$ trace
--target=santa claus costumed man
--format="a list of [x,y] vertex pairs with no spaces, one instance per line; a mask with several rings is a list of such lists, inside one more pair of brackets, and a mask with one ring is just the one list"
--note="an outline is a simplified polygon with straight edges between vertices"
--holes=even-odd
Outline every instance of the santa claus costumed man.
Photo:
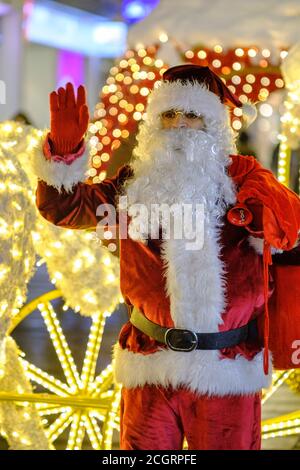
[[[230,110],[243,104],[229,90],[218,76],[207,67],[186,64],[170,68],[164,73],[162,83],[150,94],[146,118],[139,130],[131,164],[123,166],[116,176],[97,184],[86,184],[87,154],[84,138],[89,119],[84,87],[80,86],[76,97],[71,83],[50,94],[51,127],[40,148],[36,150],[35,170],[38,177],[37,206],[42,216],[55,225],[72,229],[95,229],[101,218],[95,215],[98,205],[118,204],[117,195],[127,196],[128,236],[120,239],[120,280],[122,293],[131,313],[129,321],[122,327],[118,342],[114,349],[114,369],[117,382],[122,383],[121,420],[121,449],[143,449],[180,450],[185,436],[190,449],[260,449],[261,412],[260,393],[271,382],[271,362],[268,349],[268,313],[265,301],[271,293],[272,285],[267,269],[271,254],[270,249],[289,250],[295,245],[300,224],[300,206],[298,196],[282,185],[252,157],[237,155],[229,115]],[[189,249],[190,232],[181,237],[169,236],[150,218],[152,204],[204,206],[203,242],[200,249]],[[264,318],[264,338],[258,337],[256,325],[256,318]],[[142,219],[136,205],[148,209],[148,220]],[[149,236],[159,229],[159,238]]]

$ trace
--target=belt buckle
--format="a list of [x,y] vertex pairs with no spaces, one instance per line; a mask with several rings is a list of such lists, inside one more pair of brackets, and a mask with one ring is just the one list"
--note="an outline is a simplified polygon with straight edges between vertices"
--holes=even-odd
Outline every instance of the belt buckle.
[[[189,352],[195,350],[197,346],[198,342],[198,338],[196,333],[192,331],[186,329],[178,328],[169,328],[165,333],[165,342],[170,349],[174,351],[180,351]],[[180,332],[181,334],[181,340],[178,336],[179,342],[178,346],[172,344],[172,339],[176,341],[176,337],[174,337],[174,332]],[[185,339],[190,342],[190,346],[188,347],[184,347],[180,344],[180,340],[181,341]],[[186,338],[184,338],[185,335]],[[172,337],[173,334],[173,339]],[[183,336],[182,335],[183,332]]]

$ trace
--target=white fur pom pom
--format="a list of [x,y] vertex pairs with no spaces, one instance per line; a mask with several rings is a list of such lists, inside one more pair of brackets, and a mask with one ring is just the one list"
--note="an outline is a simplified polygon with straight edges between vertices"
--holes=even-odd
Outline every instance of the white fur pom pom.
[[255,104],[249,102],[242,104],[243,117],[246,127],[249,127],[255,120],[257,116],[257,110]]

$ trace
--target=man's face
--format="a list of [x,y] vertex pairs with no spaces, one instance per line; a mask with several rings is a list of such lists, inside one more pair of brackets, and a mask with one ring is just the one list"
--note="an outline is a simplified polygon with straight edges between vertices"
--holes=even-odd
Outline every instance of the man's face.
[[186,112],[179,110],[175,109],[171,109],[161,113],[160,117],[162,129],[181,128],[189,128],[197,130],[205,130],[205,125],[203,117],[199,115],[193,111]]

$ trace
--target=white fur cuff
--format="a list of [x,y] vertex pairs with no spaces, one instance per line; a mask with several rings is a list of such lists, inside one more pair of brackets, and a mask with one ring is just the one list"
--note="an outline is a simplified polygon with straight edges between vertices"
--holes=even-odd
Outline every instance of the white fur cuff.
[[34,151],[33,159],[31,163],[33,173],[41,180],[60,191],[64,189],[68,192],[72,192],[73,186],[80,182],[84,182],[87,178],[86,173],[88,169],[88,148],[83,155],[75,160],[72,164],[68,165],[62,162],[57,162],[46,159],[43,152],[43,142],[47,135],[48,131],[46,131]]

